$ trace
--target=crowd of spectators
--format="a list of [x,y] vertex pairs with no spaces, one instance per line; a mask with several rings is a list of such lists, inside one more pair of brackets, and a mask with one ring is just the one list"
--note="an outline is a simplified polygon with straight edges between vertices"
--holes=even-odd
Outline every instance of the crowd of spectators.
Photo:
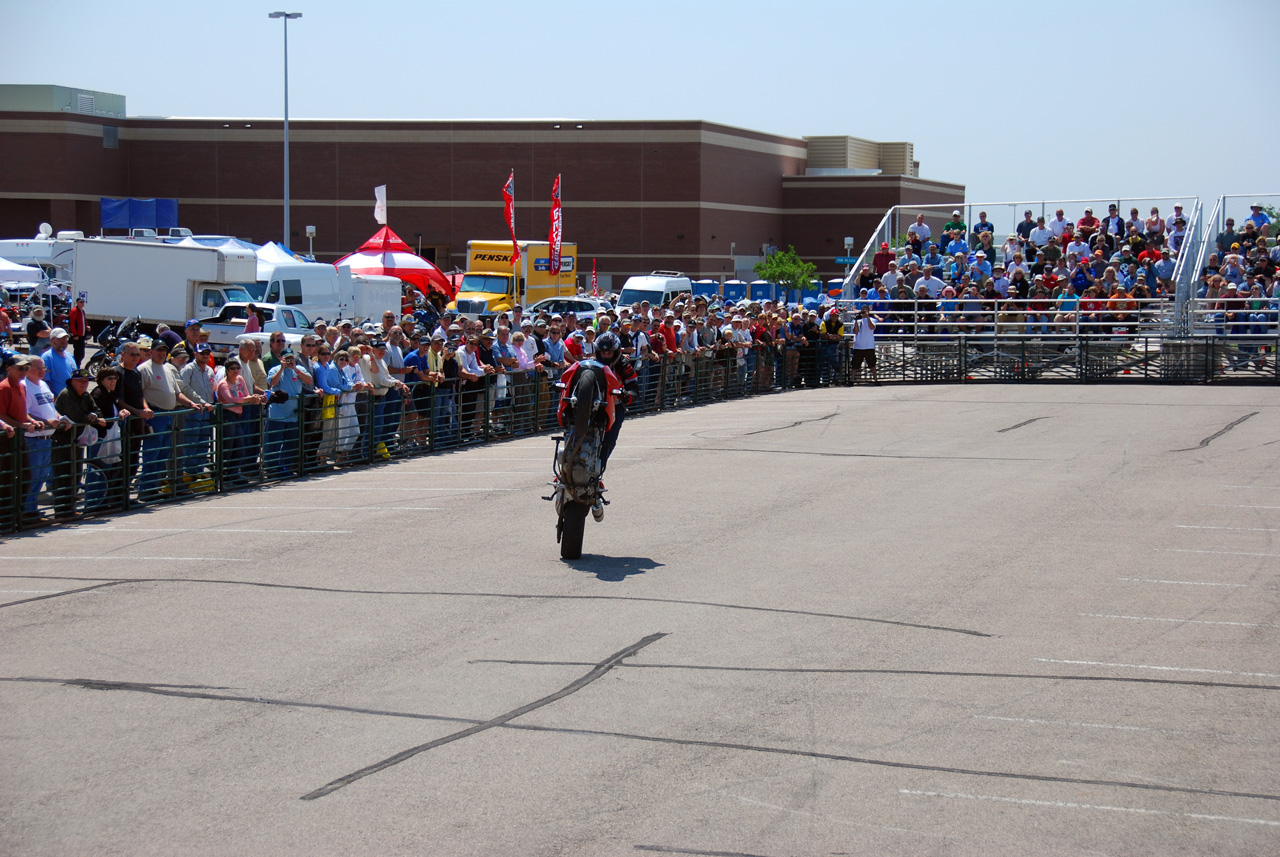
[[37,357],[5,350],[0,394],[0,458],[14,478],[2,479],[9,505],[0,497],[0,517],[17,498],[26,525],[73,516],[92,500],[98,507],[119,507],[124,500],[145,504],[183,495],[242,485],[553,426],[558,378],[572,362],[592,356],[596,339],[607,330],[617,333],[639,376],[642,410],[790,386],[817,386],[840,382],[844,326],[838,312],[794,311],[770,301],[734,303],[685,294],[663,307],[645,303],[603,311],[591,317],[546,313],[530,316],[519,309],[480,321],[428,306],[402,316],[388,311],[378,324],[318,323],[294,353],[281,333],[271,333],[264,350],[256,339],[242,338],[238,352],[218,365],[195,320],[181,334],[169,329],[121,345],[116,358],[91,377],[76,358],[66,329],[49,330],[49,347]]
[[1049,219],[1025,209],[1022,222],[1000,244],[984,210],[972,226],[965,223],[958,208],[936,236],[922,213],[909,225],[899,248],[883,241],[870,262],[854,274],[855,311],[867,304],[881,320],[879,332],[884,335],[1015,333],[1043,336],[1057,333],[1126,334],[1158,318],[1175,294],[1174,272],[1186,237],[1187,219],[1180,204],[1166,217],[1154,205],[1145,218],[1136,207],[1125,216],[1111,203],[1104,217],[1098,218],[1090,206],[1073,222],[1060,207]]
[[[1216,252],[1210,253],[1200,272],[1197,290],[1197,320],[1218,335],[1241,336],[1275,336],[1280,315],[1280,291],[1276,283],[1277,270],[1280,266],[1280,246],[1270,246],[1271,220],[1261,203],[1253,203],[1250,214],[1237,232],[1235,218],[1226,218],[1224,228],[1215,238]],[[1258,349],[1255,366],[1264,361]]]

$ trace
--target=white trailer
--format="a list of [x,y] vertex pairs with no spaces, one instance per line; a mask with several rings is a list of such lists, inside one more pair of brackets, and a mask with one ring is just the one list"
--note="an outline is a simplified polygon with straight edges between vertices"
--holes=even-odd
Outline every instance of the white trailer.
[[376,319],[389,310],[400,316],[402,289],[400,280],[392,276],[352,274],[350,267],[318,263],[277,264],[272,273],[262,302],[293,307],[312,317],[332,322],[345,317],[359,322],[370,317]]
[[255,282],[257,260],[253,251],[110,239],[80,239],[73,242],[74,256],[72,288],[74,297],[86,297],[86,315],[91,322],[134,316],[145,324],[165,323],[180,328],[187,319],[211,316],[228,302],[253,300],[242,284]]

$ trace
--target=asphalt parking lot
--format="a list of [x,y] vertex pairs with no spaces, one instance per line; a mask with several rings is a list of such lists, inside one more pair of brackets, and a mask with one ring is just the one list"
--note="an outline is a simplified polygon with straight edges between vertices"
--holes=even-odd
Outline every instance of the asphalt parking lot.
[[1025,386],[880,387],[793,392],[631,420],[606,477],[612,502],[603,524],[588,524],[582,561],[560,562],[546,489],[552,443],[544,437],[500,443],[30,533],[0,542],[0,853],[20,854],[844,855],[1270,854],[1280,847],[1280,404],[1272,388]]

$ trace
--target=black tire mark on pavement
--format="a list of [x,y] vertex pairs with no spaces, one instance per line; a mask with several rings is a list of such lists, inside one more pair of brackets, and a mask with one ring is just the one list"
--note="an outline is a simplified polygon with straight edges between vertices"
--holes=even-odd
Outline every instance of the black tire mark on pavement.
[[709,447],[653,447],[657,450],[674,451],[711,452],[727,452],[738,453],[747,452],[786,455],[800,455],[830,457],[861,458],[875,458],[938,461],[1010,462],[1041,462],[1051,460],[1042,458],[988,457],[966,456],[933,456],[898,454],[866,453],[854,453],[796,449],[763,449],[739,447],[735,448]]
[[[1271,691],[1280,691],[1280,685],[1272,685],[1137,677],[1001,673],[919,670],[876,668],[807,668],[728,666],[684,664],[626,663],[618,665],[625,668],[799,674],[922,676],[1099,682],[1148,684]],[[489,659],[477,659],[468,663],[489,663],[537,666],[589,666],[589,662]]]
[[36,683],[52,683],[96,690],[121,690],[156,693],[162,695],[205,697],[212,699],[231,699],[231,697],[203,694],[170,692],[155,689],[207,690],[230,690],[227,686],[179,684],[145,683],[90,679],[66,679],[39,677],[0,677],[0,681],[7,682]]
[[0,677],[0,682],[57,684],[89,690],[136,692],[171,697],[276,706],[291,708],[311,709],[389,717],[457,723],[477,724],[483,722],[475,719],[392,711],[343,705],[203,692],[194,689],[204,688],[208,690],[229,689],[216,686],[156,684],[92,679],[66,679],[47,677]]
[[[404,596],[499,598],[522,600],[572,600],[629,601],[711,607],[723,609],[786,614],[851,621],[961,634],[978,637],[992,637],[996,635],[975,630],[853,615],[693,600],[632,596],[586,595],[410,590],[389,591],[383,590],[367,590],[217,579],[175,578],[131,578],[112,580],[109,585],[128,583],[182,583],[237,586],[341,594]],[[104,580],[100,578],[69,577],[63,576],[0,575],[0,579],[11,578],[47,580]]]
[[486,721],[448,735],[405,750],[381,761],[339,778],[301,797],[305,801],[315,800],[326,796],[354,782],[398,764],[426,751],[502,725],[523,715],[577,692],[602,677],[627,658],[668,634],[659,632],[647,636],[617,652],[595,665],[591,671],[558,691]]
[[819,417],[812,418],[795,421],[787,425],[747,432],[737,437],[744,437],[777,431],[785,430],[800,426],[808,423],[819,422],[830,420],[839,415],[839,412],[832,412],[832,413]]
[[[993,778],[1121,788],[1174,793],[1246,798],[1280,802],[1280,795],[1123,781],[1084,779],[1059,776],[960,768],[904,762],[760,745],[678,738],[601,730],[503,722],[494,724],[500,728],[544,733],[614,738],[661,744],[776,754],[881,767]],[[492,728],[489,721],[406,712],[383,711],[339,705],[161,689],[169,686],[98,680],[30,677],[7,677],[0,681],[55,683],[86,689],[131,691],[175,697],[215,700],[404,718],[473,724],[477,727]],[[1202,682],[1163,682],[1168,683],[1207,684]]]
[[1172,452],[1176,452],[1195,451],[1207,447],[1211,442],[1252,417],[1258,415],[1259,412],[1255,411],[1248,414],[1230,423],[1226,426],[1208,437],[1200,441],[1197,446],[1183,449],[1172,450]]
[[90,591],[132,582],[131,580],[114,580],[105,583],[52,593],[40,595],[35,597],[0,603],[0,608],[2,608],[79,593]]
[[997,430],[997,433],[1004,433],[1009,432],[1041,420],[1049,419],[1051,417],[1036,417],[1024,421],[1009,427],[1003,429]]

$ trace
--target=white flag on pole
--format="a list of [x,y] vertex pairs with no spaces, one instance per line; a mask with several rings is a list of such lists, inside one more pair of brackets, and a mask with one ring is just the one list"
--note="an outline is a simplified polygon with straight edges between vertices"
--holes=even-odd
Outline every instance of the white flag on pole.
[[374,188],[375,200],[374,218],[377,222],[383,225],[387,225],[386,194],[386,185],[381,185]]

